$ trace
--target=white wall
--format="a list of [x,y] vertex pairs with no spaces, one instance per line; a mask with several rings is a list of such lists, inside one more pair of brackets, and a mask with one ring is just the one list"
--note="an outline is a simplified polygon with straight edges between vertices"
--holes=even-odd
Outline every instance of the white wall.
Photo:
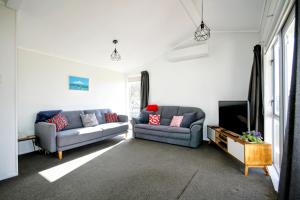
[[0,108],[2,114],[0,116],[0,134],[1,138],[0,143],[0,180],[10,177],[18,175],[17,149],[16,126],[16,39],[15,20],[16,16],[15,11],[12,10],[0,5],[0,97],[1,101]]
[[[29,135],[34,133],[34,123],[37,112],[43,110],[59,109],[68,110],[92,109],[99,108],[110,108],[114,111],[120,113],[125,113],[125,97],[125,77],[123,74],[109,70],[86,65],[39,53],[34,51],[23,49],[18,49],[18,122],[18,131],[19,135]],[[80,91],[72,91],[68,89],[68,75],[86,77],[90,79],[90,89],[88,92]],[[28,142],[19,143],[19,154],[32,151],[32,144]]]
[[[209,48],[209,56],[187,61],[175,62],[168,61],[164,57],[144,68],[139,69],[141,70],[145,69],[149,71],[150,81],[150,103],[155,103],[159,105],[169,105],[192,106],[202,108],[206,114],[205,124],[218,125],[218,100],[243,100],[247,99],[250,74],[252,66],[253,54],[253,48],[259,37],[259,33],[213,33],[208,42]],[[204,138],[206,139],[206,126],[205,128]],[[135,71],[128,74],[137,72]]]

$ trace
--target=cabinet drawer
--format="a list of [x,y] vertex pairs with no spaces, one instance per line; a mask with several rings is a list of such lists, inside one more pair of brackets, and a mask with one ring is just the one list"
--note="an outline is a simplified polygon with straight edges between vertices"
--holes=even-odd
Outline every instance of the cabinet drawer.
[[214,130],[209,127],[207,127],[207,137],[211,140],[215,142],[215,130]]
[[243,163],[244,163],[244,145],[239,143],[240,142],[236,142],[232,139],[228,137],[227,139],[228,143],[228,152],[233,156],[239,160]]

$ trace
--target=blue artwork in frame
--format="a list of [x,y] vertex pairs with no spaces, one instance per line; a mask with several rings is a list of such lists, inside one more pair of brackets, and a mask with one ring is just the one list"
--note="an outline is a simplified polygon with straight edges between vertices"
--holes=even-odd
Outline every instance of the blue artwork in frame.
[[69,76],[69,90],[76,90],[85,91],[89,91],[89,78],[78,77],[74,76]]

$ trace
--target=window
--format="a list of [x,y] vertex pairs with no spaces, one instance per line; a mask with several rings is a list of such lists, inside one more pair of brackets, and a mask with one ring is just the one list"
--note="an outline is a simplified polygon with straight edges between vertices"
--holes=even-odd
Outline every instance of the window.
[[[270,59],[267,63],[266,73],[271,74],[264,77],[271,77],[266,80],[265,84],[270,84],[264,88],[271,88],[272,90],[271,94],[267,91],[264,93],[270,97],[265,97],[267,100],[264,105],[267,107],[266,113],[267,115],[266,126],[267,132],[271,132],[271,137],[269,141],[272,142],[273,150],[273,164],[278,174],[280,173],[281,161],[283,146],[284,133],[286,124],[286,120],[288,103],[289,93],[291,81],[292,66],[294,45],[294,29],[295,23],[293,11],[283,27],[274,40],[273,44],[267,53],[266,59]],[[268,110],[268,99],[270,100],[271,104],[270,109],[270,113]]]
[[281,43],[281,39],[278,35],[278,37],[276,41],[273,46],[273,55],[272,66],[271,66],[273,70],[273,98],[272,103],[273,101],[273,107],[272,124],[273,124],[272,128],[273,138],[272,136],[273,152],[273,162],[275,167],[278,172],[280,171],[281,156],[282,148],[282,133],[280,124],[281,116],[280,108],[281,100],[280,96],[281,90],[280,85],[282,81],[281,76],[281,69],[280,71],[281,65],[281,48],[280,41]]
[[284,108],[285,106],[285,114],[284,118],[285,124],[286,125],[287,118],[286,120],[287,115],[288,103],[291,81],[292,70],[292,66],[294,49],[294,43],[295,23],[295,19],[291,18],[286,25],[283,30],[283,41],[284,61],[284,94],[285,100],[284,98],[285,103]]

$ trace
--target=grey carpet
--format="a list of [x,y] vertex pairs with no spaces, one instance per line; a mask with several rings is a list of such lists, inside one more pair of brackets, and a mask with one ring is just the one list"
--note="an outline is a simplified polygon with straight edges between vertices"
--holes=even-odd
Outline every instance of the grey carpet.
[[19,157],[19,176],[0,182],[0,199],[27,199],[71,200],[82,199],[86,200],[95,199],[131,199],[153,199],[157,200],[180,199],[184,200],[193,199],[271,199],[276,199],[276,194],[273,188],[270,178],[263,175],[262,171],[250,169],[248,177],[243,176],[243,166],[231,157],[212,145],[204,144],[199,149],[194,149],[144,140],[132,139],[124,142],[87,163],[52,183],[43,178],[38,172],[60,164],[103,149],[119,142],[122,138],[115,138],[64,152],[64,158],[60,162],[54,155],[46,156],[36,152]]

